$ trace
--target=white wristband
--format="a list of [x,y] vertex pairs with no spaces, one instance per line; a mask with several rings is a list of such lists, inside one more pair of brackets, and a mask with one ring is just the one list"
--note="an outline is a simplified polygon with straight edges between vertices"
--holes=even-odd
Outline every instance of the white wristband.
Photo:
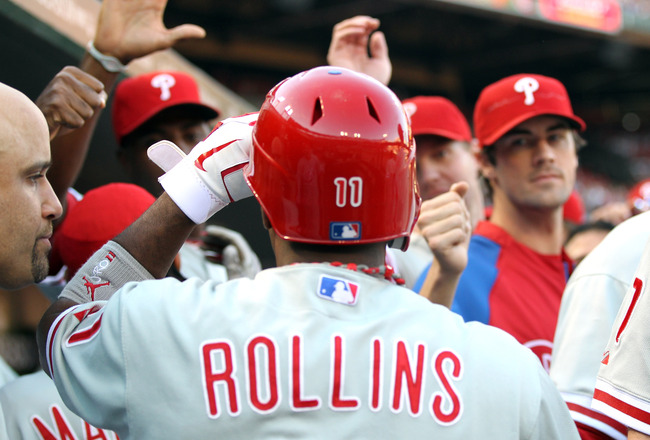
[[96,61],[100,63],[105,70],[112,73],[116,73],[125,72],[126,66],[122,64],[120,60],[115,57],[103,54],[96,49],[92,40],[88,42],[88,43],[86,48],[88,52]]
[[196,173],[194,169],[194,163],[188,160],[184,160],[179,163],[169,171],[159,178],[160,183],[167,193],[181,210],[196,224],[200,224],[205,222],[215,213],[224,207],[229,204],[217,198]]

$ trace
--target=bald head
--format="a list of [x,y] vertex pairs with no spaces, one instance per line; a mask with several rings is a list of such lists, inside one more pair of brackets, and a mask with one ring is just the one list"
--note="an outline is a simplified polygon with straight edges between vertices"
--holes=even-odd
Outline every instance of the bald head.
[[12,148],[17,146],[16,142],[24,137],[24,133],[32,132],[38,141],[47,143],[49,149],[49,133],[46,121],[44,116],[38,107],[26,96],[21,92],[5,84],[0,83],[0,151],[5,152]]
[[48,273],[48,256],[51,246],[49,241],[52,231],[52,221],[61,215],[61,206],[45,176],[51,161],[48,127],[45,118],[36,105],[22,93],[6,85],[0,83],[0,288],[18,288],[31,283],[41,281]]

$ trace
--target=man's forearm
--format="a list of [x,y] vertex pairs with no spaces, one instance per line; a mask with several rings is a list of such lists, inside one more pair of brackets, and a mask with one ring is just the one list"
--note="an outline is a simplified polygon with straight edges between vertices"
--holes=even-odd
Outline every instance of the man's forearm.
[[[58,197],[63,203],[68,188],[74,185],[82,169],[86,159],[92,137],[103,109],[96,108],[92,117],[85,121],[83,126],[68,133],[58,136],[52,140],[51,145],[53,164],[47,175]],[[117,73],[108,72],[94,59],[86,53],[79,64],[80,69],[103,83],[105,93],[109,96],[119,77]]]
[[62,296],[80,303],[101,299],[109,299],[112,294],[128,282],[154,278],[162,278],[166,275],[180,249],[195,225],[177,206],[165,192],[158,200],[133,223],[91,256],[87,262],[81,267],[63,291]]
[[78,304],[99,299],[109,299],[112,294],[129,281],[138,281],[152,277],[161,278],[166,275],[176,255],[195,225],[164,192],[163,194],[146,212],[124,231],[104,246],[83,265],[68,284],[61,296],[48,308],[40,322],[37,336],[42,363],[46,357],[47,336],[53,323],[62,312]]
[[158,199],[140,218],[113,240],[119,244],[128,252],[148,271],[156,278],[165,277],[181,247],[196,226],[177,206],[165,192]]
[[420,291],[420,294],[434,303],[442,305],[450,309],[451,307],[462,271],[458,273],[446,273],[442,271],[440,266],[435,257]]

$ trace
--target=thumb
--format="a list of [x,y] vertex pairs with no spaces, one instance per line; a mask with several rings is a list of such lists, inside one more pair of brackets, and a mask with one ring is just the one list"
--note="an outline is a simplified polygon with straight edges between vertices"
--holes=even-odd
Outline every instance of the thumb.
[[201,27],[197,25],[189,24],[184,24],[175,27],[169,30],[169,35],[172,41],[177,41],[185,39],[198,38],[198,39],[206,37],[206,31]]
[[167,140],[164,140],[156,142],[147,149],[147,154],[150,160],[152,161],[165,172],[170,170],[186,156],[182,150],[172,142]]
[[469,188],[469,184],[464,181],[460,181],[455,183],[450,187],[450,191],[456,192],[462,199],[466,194]]

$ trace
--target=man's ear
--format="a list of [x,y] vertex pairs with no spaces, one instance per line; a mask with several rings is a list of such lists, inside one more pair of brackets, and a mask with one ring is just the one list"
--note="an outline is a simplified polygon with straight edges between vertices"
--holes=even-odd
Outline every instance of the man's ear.
[[268,230],[273,228],[272,227],[270,220],[265,212],[263,208],[261,210],[262,221],[264,228]]
[[482,176],[490,181],[494,176],[494,166],[491,162],[487,154],[482,151],[477,151],[476,158],[479,164],[480,171]]
[[477,138],[473,138],[469,144],[471,153],[479,160],[478,155],[481,154],[481,149]]
[[491,164],[488,166],[481,166],[481,174],[485,179],[492,180],[494,177],[494,168]]

